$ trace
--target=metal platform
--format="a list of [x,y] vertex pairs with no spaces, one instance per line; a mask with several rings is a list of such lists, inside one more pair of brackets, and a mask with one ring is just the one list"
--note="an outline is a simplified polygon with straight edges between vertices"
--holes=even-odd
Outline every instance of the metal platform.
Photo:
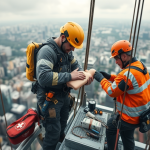
[[[82,139],[74,135],[73,135],[71,131],[73,127],[81,125],[81,121],[86,117],[86,113],[82,110],[85,109],[81,107],[78,112],[66,136],[64,141],[61,145],[59,149],[64,150],[95,150],[103,150],[104,148],[105,138],[106,128],[102,126],[100,132],[100,136],[99,140],[97,140],[93,138],[87,136],[87,138],[82,138]],[[86,136],[86,133],[80,128],[76,128],[75,130],[74,128],[74,133],[81,136]],[[97,115],[97,118],[105,122],[107,121],[108,114],[104,112],[103,115]]]

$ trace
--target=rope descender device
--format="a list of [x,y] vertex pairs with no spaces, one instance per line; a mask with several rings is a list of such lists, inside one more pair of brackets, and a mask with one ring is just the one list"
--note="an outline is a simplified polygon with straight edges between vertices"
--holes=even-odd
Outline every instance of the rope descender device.
[[46,93],[46,100],[48,101],[52,101],[55,105],[59,102],[55,99],[51,99],[54,97],[54,92],[51,91],[51,92]]

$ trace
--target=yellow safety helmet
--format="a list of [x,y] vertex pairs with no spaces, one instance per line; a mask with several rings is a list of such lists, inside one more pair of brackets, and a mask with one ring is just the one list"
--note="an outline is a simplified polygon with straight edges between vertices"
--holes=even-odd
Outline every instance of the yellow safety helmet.
[[111,50],[111,57],[110,58],[114,57],[124,52],[127,52],[132,50],[132,47],[130,42],[126,40],[121,40],[119,41],[118,41],[112,45]]
[[67,39],[68,42],[74,47],[78,49],[82,48],[83,47],[84,33],[84,32],[81,26],[78,24],[74,22],[67,22],[65,25],[60,28],[60,32],[64,34]]

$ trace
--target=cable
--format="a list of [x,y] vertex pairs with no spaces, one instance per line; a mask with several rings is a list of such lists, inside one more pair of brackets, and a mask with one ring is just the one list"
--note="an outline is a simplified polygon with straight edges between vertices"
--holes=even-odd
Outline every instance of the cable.
[[[140,3],[142,1],[139,1],[138,6],[136,18],[135,26],[133,38],[132,45],[132,52],[134,49],[134,44],[136,31],[137,24],[139,11]],[[131,54],[131,56],[132,56],[132,55]]]
[[[87,40],[86,47],[85,61],[84,66],[84,72],[87,68],[88,58],[89,54],[90,42],[92,29],[93,19],[94,12],[95,0],[91,0],[90,7],[89,19],[88,30]],[[79,107],[79,109],[82,104],[84,93],[84,86],[82,86],[81,99]]]
[[80,87],[78,94],[78,96],[76,104],[74,110],[74,117],[75,119],[77,105],[78,104],[78,100],[80,95],[81,88]]
[[135,1],[134,9],[132,22],[130,34],[129,42],[131,42],[131,38],[133,25],[135,13],[136,4],[136,0]]
[[134,56],[135,57],[137,46],[139,34],[141,22],[142,15],[144,3],[144,0],[143,1],[141,11],[140,19],[139,23],[137,36],[135,49]]
[[74,127],[73,127],[71,131],[73,135],[74,135],[81,138],[88,138],[86,137],[80,136],[74,133],[73,130],[76,128],[80,128],[84,131],[86,132],[86,130],[81,126],[76,126]]

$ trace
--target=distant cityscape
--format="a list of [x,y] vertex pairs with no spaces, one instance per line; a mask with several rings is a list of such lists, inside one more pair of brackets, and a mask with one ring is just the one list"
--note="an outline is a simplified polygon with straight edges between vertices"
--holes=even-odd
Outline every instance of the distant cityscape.
[[[7,121],[7,125],[12,123],[26,113],[27,109],[32,107],[36,107],[37,100],[36,95],[31,92],[31,88],[32,84],[26,77],[26,48],[30,42],[35,42],[40,43],[45,42],[47,38],[54,37],[58,37],[60,34],[59,29],[63,24],[54,23],[50,24],[46,23],[33,24],[29,24],[6,26],[0,26],[0,85],[3,98]],[[110,59],[110,50],[113,43],[119,40],[129,40],[131,27],[130,24],[118,23],[119,24],[109,22],[111,23],[104,24],[94,23],[93,26],[90,45],[90,49],[87,68],[88,70],[92,68],[96,69],[98,71],[104,71],[111,74],[111,73],[115,74],[119,73],[120,69],[115,63],[114,59]],[[150,72],[150,24],[145,23],[141,26],[136,53],[136,57],[146,65],[149,72]],[[94,80],[91,85],[85,86],[85,91],[87,95],[87,101],[93,99],[99,104],[113,108],[114,106],[113,98],[110,98],[102,89],[99,83]],[[6,137],[5,122],[1,100],[0,103],[0,143],[2,143],[2,149],[5,150],[9,147],[8,141]],[[88,28],[87,24],[82,23],[81,25],[83,28],[85,35],[84,45],[82,49],[76,49],[73,53],[75,57],[78,61],[80,65],[84,68],[85,53],[86,49],[86,44]],[[137,128],[135,132],[135,140],[145,143],[146,135],[139,133]],[[78,91],[72,90],[72,93],[77,99],[78,95]],[[39,145],[35,142],[35,146],[31,149],[41,149]]]

